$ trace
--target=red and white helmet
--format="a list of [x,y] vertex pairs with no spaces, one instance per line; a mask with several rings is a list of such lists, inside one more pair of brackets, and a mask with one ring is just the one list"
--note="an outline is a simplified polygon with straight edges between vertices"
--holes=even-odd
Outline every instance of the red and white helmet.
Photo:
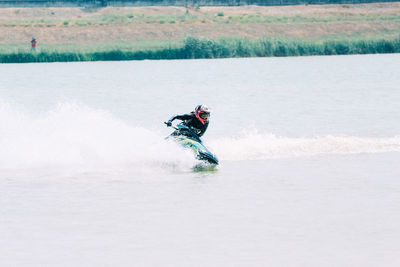
[[195,109],[195,114],[197,118],[203,124],[208,121],[210,114],[211,110],[205,105],[197,105]]

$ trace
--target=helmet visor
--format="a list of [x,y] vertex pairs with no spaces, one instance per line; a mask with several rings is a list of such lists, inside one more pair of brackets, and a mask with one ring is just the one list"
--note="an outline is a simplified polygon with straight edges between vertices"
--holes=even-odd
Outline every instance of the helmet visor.
[[202,113],[201,114],[200,112],[199,117],[204,120],[208,120],[208,119],[210,115],[210,113],[204,112]]

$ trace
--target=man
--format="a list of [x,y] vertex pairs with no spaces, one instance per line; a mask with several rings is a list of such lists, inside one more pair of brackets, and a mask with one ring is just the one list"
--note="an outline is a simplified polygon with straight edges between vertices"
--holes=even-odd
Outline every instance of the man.
[[32,38],[31,43],[31,50],[36,51],[37,41],[35,38]]
[[188,114],[180,115],[173,116],[168,122],[166,122],[167,126],[171,126],[173,121],[173,120],[177,119],[181,120],[183,124],[194,130],[196,134],[200,137],[204,134],[208,126],[209,122],[210,110],[207,106],[203,105],[197,105],[194,111]]

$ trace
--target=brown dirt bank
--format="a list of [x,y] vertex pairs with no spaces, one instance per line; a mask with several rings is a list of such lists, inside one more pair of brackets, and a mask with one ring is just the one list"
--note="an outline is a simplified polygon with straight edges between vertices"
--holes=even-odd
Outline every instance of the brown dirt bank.
[[37,38],[40,43],[54,44],[63,43],[130,41],[139,40],[180,40],[187,36],[214,38],[225,37],[242,37],[255,38],[275,36],[281,37],[317,38],[338,35],[359,35],[363,36],[390,35],[398,35],[400,31],[400,2],[382,3],[351,5],[313,5],[269,7],[253,6],[229,7],[205,7],[184,9],[184,7],[110,7],[99,9],[65,8],[6,8],[0,9],[0,43],[5,44],[27,43],[33,37]]

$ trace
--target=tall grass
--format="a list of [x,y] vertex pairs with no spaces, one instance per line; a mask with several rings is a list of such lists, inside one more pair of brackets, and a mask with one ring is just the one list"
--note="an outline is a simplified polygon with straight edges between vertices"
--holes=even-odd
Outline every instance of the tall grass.
[[74,27],[82,27],[92,25],[122,25],[152,23],[166,23],[172,21],[175,23],[192,23],[200,21],[210,22],[222,24],[290,24],[331,23],[348,21],[349,22],[375,22],[380,23],[387,22],[391,22],[395,23],[400,21],[400,15],[391,15],[369,14],[359,13],[361,14],[349,14],[316,16],[306,16],[296,15],[292,16],[249,14],[233,14],[225,16],[224,12],[220,12],[214,13],[208,13],[208,12],[196,14],[192,13],[184,13],[182,12],[170,15],[155,15],[127,13],[123,14],[109,14],[90,16],[84,16],[83,18],[59,19],[54,18],[50,19],[18,19],[8,20],[0,19],[0,25],[11,27],[15,26],[38,27],[49,27],[53,26]]
[[249,57],[274,57],[295,56],[328,55],[366,54],[385,53],[400,53],[400,36],[390,39],[347,39],[325,40],[284,39],[272,38],[265,38],[257,40],[251,40],[242,38],[222,39],[217,40],[188,37],[181,43],[164,43],[158,46],[155,40],[153,45],[141,46],[118,46],[98,47],[90,49],[82,49],[77,45],[73,45],[67,49],[61,50],[57,50],[49,48],[35,52],[30,50],[17,48],[16,50],[0,48],[0,63],[50,62],[83,61],[106,61],[129,60],[158,59],[185,59],[208,58]]
[[93,25],[122,25],[152,23],[164,23],[172,21],[174,23],[178,22],[185,23],[190,23],[198,20],[198,16],[190,13],[179,13],[172,15],[152,15],[128,13],[126,14],[112,14],[96,16],[90,16],[82,18],[60,19],[32,19],[6,20],[0,19],[0,25],[9,27],[20,26],[32,27],[30,26],[41,27],[60,26],[69,27],[83,27]]
[[352,15],[350,14],[339,16],[309,17],[297,15],[293,16],[272,16],[256,14],[250,14],[232,15],[227,17],[220,16],[218,12],[217,16],[218,18],[217,22],[222,24],[226,24],[230,23],[235,24],[269,24],[273,23],[284,24],[314,23],[324,23],[344,21],[353,22],[360,22],[373,21],[380,22],[391,21],[395,22],[400,20],[400,15],[387,16],[379,15],[369,15],[365,16],[361,15]]
[[243,38],[213,40],[209,39],[201,39],[190,37],[186,39],[180,53],[179,51],[180,58],[213,58],[236,57],[273,57],[296,56],[325,55],[369,54],[382,53],[400,53],[400,35],[399,37],[390,39],[369,39],[315,40],[290,39],[268,38],[264,38],[254,41]]

